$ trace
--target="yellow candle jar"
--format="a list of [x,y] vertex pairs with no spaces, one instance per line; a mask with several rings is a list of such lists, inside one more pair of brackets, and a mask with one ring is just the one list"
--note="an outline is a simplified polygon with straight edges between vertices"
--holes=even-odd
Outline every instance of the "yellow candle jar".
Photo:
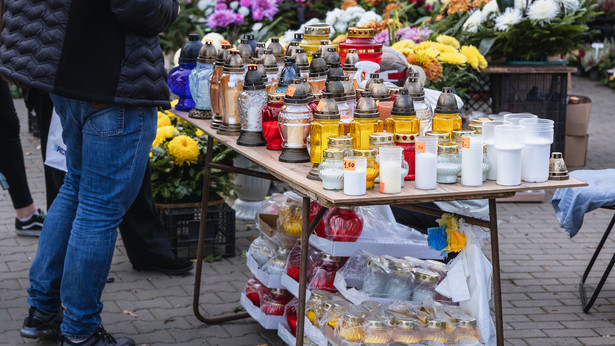
[[393,104],[391,112],[391,117],[386,119],[386,131],[392,133],[420,133],[420,120],[416,117],[416,113],[413,105],[413,101],[406,89],[401,89]]
[[451,132],[454,130],[462,130],[462,121],[459,112],[456,99],[450,87],[444,87],[441,94],[438,99],[436,108],[434,112],[432,130],[442,132]]
[[335,325],[335,331],[341,340],[339,341],[354,342],[359,342],[363,339],[364,333],[363,327],[364,319],[364,314],[354,311],[349,311],[341,316]]
[[461,147],[462,141],[462,137],[471,135],[475,134],[475,130],[471,129],[467,130],[456,130],[452,131],[451,140],[452,144],[456,144],[460,149]]
[[377,318],[370,317],[366,319],[364,335],[362,342],[363,344],[378,345],[384,345],[388,344],[391,340],[387,326],[387,325],[384,321]]
[[419,343],[421,340],[421,335],[418,326],[419,321],[411,318],[403,316],[404,317],[396,317],[395,322],[395,327],[392,331],[392,340],[397,342],[401,342],[410,344]]
[[434,341],[442,343],[448,342],[448,339],[445,327],[445,322],[440,320],[431,320],[426,323],[423,327],[422,334],[422,341]]
[[464,320],[460,320],[457,324],[457,327],[454,332],[452,341],[465,345],[469,345],[478,344],[480,339],[479,334],[477,330],[477,323],[476,319],[468,319]]
[[323,312],[323,306],[326,300],[331,297],[331,293],[327,291],[321,290],[312,290],[310,296],[310,297],[306,303],[306,316],[310,322],[314,325],[315,321],[319,320],[322,316]]
[[338,135],[340,136],[328,137],[328,148],[336,148],[340,149],[344,151],[344,157],[353,156],[353,147],[352,143],[353,143],[352,137],[345,135]]
[[323,151],[328,148],[328,137],[338,137],[343,130],[343,126],[340,122],[340,116],[338,107],[331,93],[325,92],[322,99],[318,103],[314,119],[310,126],[310,162],[314,165],[306,177],[313,180],[321,180],[318,176],[318,166],[322,161]]
[[331,26],[327,24],[314,24],[310,25],[306,25],[304,29],[304,34],[303,38],[299,44],[299,48],[303,48],[310,62],[312,58],[312,53],[316,52],[318,49],[322,40],[328,40],[331,30]]
[[384,123],[380,120],[377,106],[369,91],[365,91],[361,93],[361,98],[358,102],[353,121],[350,124],[350,135],[353,139],[353,149],[365,150],[369,149],[369,135],[375,132],[382,132],[384,129]]
[[428,131],[424,134],[427,136],[432,136],[437,138],[438,145],[447,145],[451,144],[451,132],[430,131]]
[[379,175],[380,172],[379,165],[376,160],[376,155],[375,150],[371,149],[365,150],[354,149],[354,156],[365,157],[367,160],[366,186],[366,189],[373,189],[375,185],[375,180]]

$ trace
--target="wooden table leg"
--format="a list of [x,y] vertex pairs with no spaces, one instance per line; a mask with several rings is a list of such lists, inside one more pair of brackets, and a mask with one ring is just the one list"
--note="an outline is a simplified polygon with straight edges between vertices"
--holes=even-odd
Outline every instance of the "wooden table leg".
[[503,323],[502,305],[501,286],[500,271],[499,248],[496,200],[494,199],[489,199],[489,218],[491,237],[491,247],[493,271],[494,299],[494,309],[496,321],[497,345],[500,346],[504,346]]
[[202,195],[201,210],[201,218],[200,222],[196,263],[195,281],[193,299],[193,311],[197,319],[207,324],[217,324],[233,320],[249,317],[249,313],[241,313],[225,315],[214,317],[206,317],[201,314],[199,305],[201,285],[203,258],[203,252],[204,238],[207,221],[207,211],[209,199],[209,190],[211,170],[211,164],[213,153],[213,137],[208,137],[207,143]]

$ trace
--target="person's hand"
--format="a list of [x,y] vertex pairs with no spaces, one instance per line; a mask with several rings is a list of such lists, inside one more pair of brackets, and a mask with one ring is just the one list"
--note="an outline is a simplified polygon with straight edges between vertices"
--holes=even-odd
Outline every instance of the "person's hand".
[[179,15],[181,11],[181,6],[178,6],[178,11],[177,15],[179,16]]

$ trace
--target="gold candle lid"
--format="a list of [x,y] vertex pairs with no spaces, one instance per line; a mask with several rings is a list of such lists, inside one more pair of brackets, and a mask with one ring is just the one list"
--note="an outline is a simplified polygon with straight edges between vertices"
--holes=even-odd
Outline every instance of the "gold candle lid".
[[356,156],[365,157],[369,159],[370,158],[375,158],[375,150],[371,149],[365,150],[353,149],[353,155]]
[[352,137],[344,135],[340,135],[342,136],[328,137],[328,146],[331,147],[351,147],[353,141]]
[[452,138],[454,142],[461,142],[462,135],[463,136],[471,135],[475,134],[476,131],[473,129],[469,130],[453,130],[452,133]]
[[445,329],[445,321],[437,320],[431,320],[426,322],[425,327],[432,329]]
[[336,159],[340,160],[344,158],[344,150],[337,148],[328,148],[324,150],[323,151],[323,158],[326,159]]
[[450,142],[451,137],[449,136],[451,135],[450,132],[430,131],[429,131],[425,133],[427,136],[433,136],[438,138],[438,143],[446,143]]
[[387,328],[386,322],[376,317],[369,317],[365,319],[366,324],[366,328],[374,330],[374,329],[379,330],[383,330]]
[[363,312],[352,310],[349,311],[343,315],[343,318],[347,321],[352,324],[358,324],[362,323],[365,316]]
[[395,136],[395,140],[394,138],[395,143],[414,143],[416,137],[420,134],[414,133],[396,133]]
[[392,96],[397,96],[402,88],[403,87],[390,87],[389,90],[389,95]]
[[385,132],[376,132],[369,135],[370,146],[374,146],[393,145],[394,143],[393,139],[394,135],[393,133]]
[[400,328],[411,330],[411,329],[415,329],[419,321],[416,320],[410,317],[402,316],[397,316],[395,319],[395,325]]
[[351,37],[373,37],[375,34],[375,29],[373,28],[366,28],[360,27],[362,28],[355,27],[352,27],[348,28],[348,36]]
[[428,268],[429,269],[436,272],[447,272],[448,270],[445,263],[434,260],[425,260],[424,263],[427,264]]
[[279,288],[272,288],[270,292],[273,294],[280,295],[287,295],[288,293],[289,292],[285,289]]
[[271,103],[283,103],[284,101],[284,93],[271,93],[269,94],[268,95],[268,102]]
[[482,123],[472,123],[468,125],[468,128],[475,131],[475,134],[482,134]]
[[304,29],[304,35],[306,35],[329,36],[329,35],[331,31],[331,26],[327,24],[313,24],[309,25],[306,25]]
[[437,273],[433,271],[420,268],[413,268],[412,270],[415,275],[416,280],[426,283],[436,283],[439,279],[440,275]]
[[477,320],[473,318],[469,319],[460,320],[457,324],[457,326],[461,328],[476,328],[477,326]]
[[456,144],[439,144],[438,147],[438,154],[458,154],[459,152],[459,146]]
[[310,296],[310,300],[315,299],[322,300],[326,297],[330,297],[331,296],[331,292],[317,289],[318,290],[315,290],[311,291]]

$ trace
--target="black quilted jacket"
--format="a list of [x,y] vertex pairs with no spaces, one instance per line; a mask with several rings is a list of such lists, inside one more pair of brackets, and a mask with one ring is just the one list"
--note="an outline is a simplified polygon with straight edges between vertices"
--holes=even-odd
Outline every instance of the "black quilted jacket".
[[176,18],[178,11],[178,0],[5,0],[5,12],[3,17],[2,44],[0,48],[0,74],[17,83],[67,97],[89,101],[137,106],[155,106],[170,107],[164,58],[159,43],[158,33],[165,31]]

